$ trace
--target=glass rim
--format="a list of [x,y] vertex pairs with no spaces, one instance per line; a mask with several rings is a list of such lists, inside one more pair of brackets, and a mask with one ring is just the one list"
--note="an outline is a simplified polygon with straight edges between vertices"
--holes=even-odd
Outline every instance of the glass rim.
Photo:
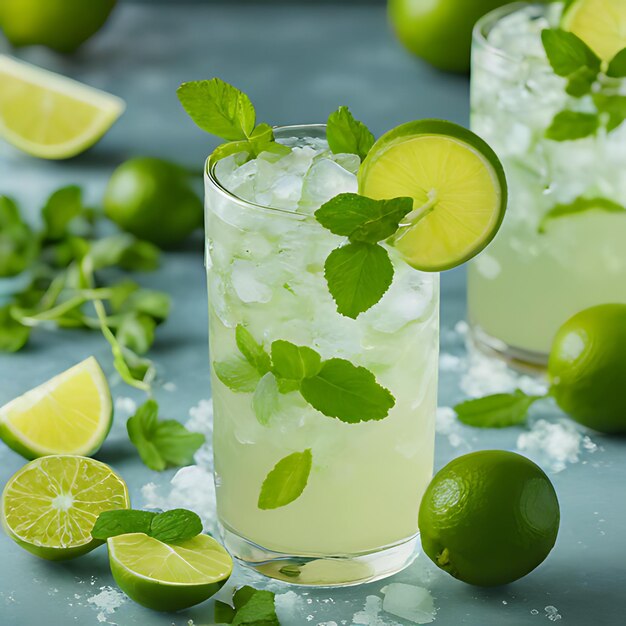
[[[255,210],[269,214],[301,221],[307,221],[316,222],[314,215],[299,213],[286,209],[265,205],[247,200],[237,195],[225,187],[218,179],[214,171],[216,165],[218,161],[212,162],[213,153],[207,157],[205,162],[204,177],[219,194],[230,201],[236,203],[242,208]],[[318,131],[326,129],[326,123],[311,123],[309,124],[297,124],[273,126],[273,130],[284,132],[301,132],[306,129],[312,129]]]
[[[476,23],[473,29],[472,39],[474,43],[478,43],[492,54],[496,55],[505,60],[515,63],[520,63],[529,57],[519,56],[515,56],[506,52],[501,48],[491,43],[488,39],[488,34],[495,24],[507,16],[515,13],[524,8],[532,7],[537,10],[537,15],[546,15],[549,4],[524,0],[504,5],[493,10],[480,18]],[[546,69],[551,70],[549,63]]]

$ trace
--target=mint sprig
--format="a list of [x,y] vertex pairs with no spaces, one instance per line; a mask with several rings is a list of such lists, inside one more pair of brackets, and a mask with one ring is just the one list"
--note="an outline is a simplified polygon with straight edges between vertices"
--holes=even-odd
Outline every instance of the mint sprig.
[[546,137],[555,141],[568,141],[580,139],[595,135],[600,125],[600,119],[598,115],[594,113],[587,113],[568,110],[565,110],[558,113],[554,118],[551,124],[546,131]]
[[542,234],[545,233],[548,225],[553,220],[583,213],[594,210],[612,213],[626,213],[626,207],[609,199],[600,197],[592,198],[579,197],[570,203],[564,204],[558,204],[551,208],[542,218],[538,226],[538,232]]
[[258,508],[262,510],[270,510],[285,506],[298,499],[303,492],[307,484],[312,465],[312,453],[309,448],[301,452],[295,452],[280,460],[268,474],[262,485],[258,501]]
[[521,424],[526,421],[529,408],[537,401],[546,397],[537,395],[528,395],[519,389],[512,393],[502,393],[469,400],[456,405],[454,409],[459,420],[466,425],[483,428],[503,428]]
[[159,420],[158,415],[159,407],[155,400],[147,400],[127,422],[127,429],[130,440],[135,446],[142,460],[147,467],[156,471],[161,471],[169,467],[176,467],[192,464],[195,452],[206,442],[203,434],[188,431],[182,424],[175,420]]
[[355,119],[349,110],[347,106],[340,106],[337,111],[333,112],[328,118],[326,131],[328,144],[332,152],[336,154],[346,153],[358,155],[363,161],[376,140],[365,124]]
[[413,209],[413,201],[409,198],[397,198],[389,200],[374,200],[354,193],[343,193],[331,199],[315,212],[315,217],[320,224],[335,234],[348,237],[349,243],[332,251],[325,262],[325,278],[330,292],[337,305],[337,309],[340,314],[354,319],[377,303],[387,291],[393,280],[393,268],[387,250],[377,243],[396,233],[402,219]]
[[580,70],[585,68],[598,75],[601,65],[601,60],[585,42],[572,32],[558,29],[544,29],[541,34],[542,42],[552,68],[557,75],[566,78],[570,78]]
[[92,537],[103,541],[111,537],[132,533],[143,533],[165,543],[173,543],[190,539],[202,533],[203,529],[200,517],[195,513],[186,509],[174,509],[161,513],[139,510],[121,509],[106,511],[100,514],[91,532]]
[[231,624],[235,626],[280,626],[275,607],[275,593],[265,590],[257,590],[249,586],[245,586],[236,590],[232,598],[233,606],[224,602],[216,601],[215,606],[214,621],[218,624]]
[[608,67],[606,73],[607,76],[613,78],[626,78],[626,47],[624,49],[618,52],[613,59],[609,62]]

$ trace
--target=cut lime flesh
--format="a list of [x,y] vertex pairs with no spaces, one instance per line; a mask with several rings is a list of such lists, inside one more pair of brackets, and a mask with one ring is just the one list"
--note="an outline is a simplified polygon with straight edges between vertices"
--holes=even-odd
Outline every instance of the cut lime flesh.
[[392,242],[408,263],[422,271],[439,271],[453,268],[475,256],[493,239],[503,220],[507,199],[507,190],[504,172],[498,158],[485,142],[469,131],[453,123],[439,120],[425,120],[402,125],[381,137],[372,148],[359,173],[359,190],[362,195],[378,199],[406,196],[414,199],[414,212],[408,215]]
[[48,159],[61,159],[73,157],[96,143],[122,113],[125,107],[121,99],[73,80],[0,54],[0,136],[21,150],[35,156]]
[[2,496],[1,522],[8,535],[21,546],[39,557],[51,560],[61,560],[78,557],[103,543],[91,538],[91,530],[100,513],[107,510],[128,508],[130,503],[126,484],[108,465],[89,458],[71,455],[46,456],[30,462],[15,474],[5,486]]
[[112,403],[107,381],[95,358],[91,357],[10,402],[0,409],[0,436],[7,445],[26,458],[32,459],[51,454],[74,454],[89,456],[98,450],[110,430],[112,419]]
[[620,51],[626,47],[626,2],[622,0],[575,0],[564,12],[561,22],[562,28],[572,32],[582,39],[602,60],[609,61]]
[[132,533],[107,539],[112,573],[119,587],[136,602],[154,610],[171,611],[183,609],[204,601],[216,593],[224,584],[232,572],[233,562],[227,551],[209,535],[200,535],[188,540],[167,544],[141,533]]

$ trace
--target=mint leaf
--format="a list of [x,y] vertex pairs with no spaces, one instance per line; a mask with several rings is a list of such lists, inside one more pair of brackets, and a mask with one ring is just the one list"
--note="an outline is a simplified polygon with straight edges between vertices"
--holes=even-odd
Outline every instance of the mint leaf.
[[466,425],[483,428],[502,428],[517,425],[525,422],[529,408],[534,402],[546,396],[530,396],[518,389],[512,394],[504,393],[496,394],[463,402],[454,407],[459,420]]
[[550,63],[556,74],[563,77],[569,77],[580,69],[584,67],[594,70],[597,76],[601,65],[601,60],[585,42],[573,33],[560,29],[544,29],[541,36],[543,44]]
[[224,361],[213,363],[214,371],[218,379],[225,385],[234,392],[247,393],[251,393],[256,389],[261,377],[258,371],[247,361],[243,358],[237,356]]
[[13,353],[22,349],[26,344],[30,335],[30,329],[14,319],[11,313],[12,305],[7,305],[0,308],[0,353],[5,352]]
[[267,372],[260,380],[254,392],[252,404],[256,417],[260,424],[267,425],[272,417],[277,413],[279,406],[279,390],[276,378],[271,372]]
[[22,220],[18,206],[12,199],[6,196],[0,196],[0,278],[15,276],[21,273],[31,265],[35,258],[38,247],[35,236],[30,227]]
[[389,200],[376,200],[353,193],[342,193],[332,198],[315,212],[315,217],[320,224],[335,234],[349,237],[351,241],[360,241],[370,243],[376,243],[389,237],[397,231],[401,220],[413,209],[413,200],[409,198],[397,198]]
[[160,249],[152,243],[145,241],[136,239],[128,246],[127,246],[120,256],[118,263],[119,267],[127,271],[139,271],[143,272],[152,271],[158,268],[160,259]]
[[385,418],[395,403],[393,395],[378,383],[374,375],[364,367],[356,366],[344,359],[334,358],[323,362],[322,367],[317,375],[302,381],[300,392],[308,403],[326,416],[337,418],[348,423],[355,423],[363,421],[378,420]]
[[622,78],[626,77],[626,47],[619,52],[615,56],[610,62],[606,74],[607,76],[615,78]]
[[142,533],[150,535],[150,529],[152,521],[157,515],[156,513],[147,511],[127,509],[105,511],[100,514],[91,532],[92,537],[103,541],[111,537],[131,533]]
[[154,538],[165,543],[171,543],[192,538],[202,533],[203,529],[202,523],[200,517],[195,513],[186,509],[174,509],[158,514],[152,519],[149,534]]
[[170,296],[166,293],[154,290],[146,289],[139,289],[131,293],[120,308],[120,312],[133,312],[150,316],[158,322],[164,321],[169,315],[171,304]]
[[236,611],[240,609],[259,591],[254,588],[248,585],[244,585],[236,590],[233,594],[233,604]]
[[59,189],[52,193],[42,211],[42,216],[45,226],[45,235],[48,240],[57,240],[63,238],[67,233],[67,227],[72,220],[77,217],[83,212],[82,191],[80,187],[73,185]]
[[314,350],[304,346],[299,346],[283,340],[278,340],[273,342],[271,347],[272,363],[272,369],[278,378],[299,381],[306,377],[314,376],[318,373],[321,367],[321,356]]
[[247,139],[254,130],[255,122],[255,110],[248,96],[233,86],[217,78],[207,80],[188,82],[181,84],[177,91],[177,95],[183,107],[192,119],[201,129],[224,139],[231,141]]
[[545,233],[548,223],[555,219],[575,215],[593,210],[597,210],[612,213],[626,213],[626,207],[606,198],[590,198],[578,197],[572,203],[566,204],[558,204],[551,208],[542,218],[538,227],[538,233]]
[[597,114],[585,113],[566,110],[559,113],[555,116],[551,125],[546,132],[546,137],[556,141],[563,141],[581,139],[595,134],[598,129],[600,120]]
[[300,452],[295,452],[280,460],[269,473],[263,482],[258,502],[258,508],[264,510],[274,509],[285,506],[297,499],[302,493],[306,487],[312,464],[312,454],[310,448]]
[[576,97],[581,97],[592,92],[592,87],[597,78],[597,71],[587,67],[583,67],[578,70],[569,76],[568,83],[566,87],[566,92],[570,95]]
[[233,598],[234,608],[224,602],[216,601],[215,605],[214,622],[221,624],[232,624],[240,626],[280,626],[275,609],[275,593],[265,590],[259,591],[247,585],[235,591]]
[[117,327],[116,336],[120,344],[128,348],[138,354],[145,354],[154,342],[156,323],[152,317],[134,312],[131,312],[124,315]]
[[144,464],[153,470],[161,471],[170,466],[176,467],[191,464],[195,453],[205,441],[204,435],[188,431],[183,425],[174,420],[158,420],[158,404],[153,400],[147,400],[127,422],[127,429],[131,442],[135,445]]
[[593,95],[593,99],[599,112],[607,118],[606,123],[607,131],[609,132],[620,126],[626,119],[626,96],[620,95],[608,95],[601,93],[597,93]]
[[369,309],[379,301],[392,283],[394,270],[386,250],[377,244],[354,242],[334,250],[327,258],[325,264],[325,276],[329,290],[337,305],[337,309],[340,314],[355,319],[363,312]]
[[216,624],[231,624],[234,618],[236,613],[235,609],[226,603],[216,600],[214,608],[214,620]]
[[355,120],[347,106],[340,106],[337,111],[333,112],[328,118],[326,131],[328,144],[332,152],[336,154],[346,153],[357,154],[363,160],[367,155],[375,141],[374,136],[362,122]]
[[236,343],[240,351],[247,361],[251,365],[257,370],[261,376],[270,371],[270,359],[268,355],[261,344],[259,344],[245,327],[240,324],[236,326]]

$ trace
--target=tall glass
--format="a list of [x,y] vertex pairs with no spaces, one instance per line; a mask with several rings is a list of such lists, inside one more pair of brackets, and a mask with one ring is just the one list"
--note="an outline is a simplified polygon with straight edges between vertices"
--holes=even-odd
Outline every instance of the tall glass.
[[[567,81],[553,73],[541,44],[541,28],[557,27],[562,5],[510,4],[484,17],[475,27],[472,58],[472,129],[489,143],[503,161],[509,185],[509,206],[504,224],[490,247],[469,265],[469,315],[476,341],[511,358],[544,365],[556,330],[577,311],[605,302],[626,302],[626,213],[618,212],[626,203],[626,123],[611,131],[601,128],[596,135],[574,140],[556,141],[545,136],[556,114],[564,110],[591,112],[596,111],[591,95],[576,99],[565,92]],[[626,94],[626,81],[610,80],[606,87],[611,94]],[[572,207],[575,203],[588,209],[558,217],[559,207]]]
[[[380,302],[355,320],[340,315],[326,285],[323,266],[327,255],[344,240],[321,227],[312,216],[253,204],[231,194],[217,179],[215,163],[209,158],[205,175],[206,199],[206,256],[208,272],[210,342],[214,412],[214,447],[218,513],[226,545],[235,557],[265,574],[294,583],[331,585],[350,584],[380,578],[404,568],[416,555],[418,505],[433,472],[438,355],[439,275],[416,272],[389,250],[395,269],[394,283]],[[235,393],[215,375],[215,364],[240,357],[236,337],[236,326],[243,325],[267,350],[272,342],[281,339],[317,350],[324,359],[339,357],[370,370],[379,383],[391,391],[397,401],[386,419],[349,424],[323,415],[307,404],[299,393],[280,394],[279,412],[266,424],[260,423],[253,409],[253,392]],[[314,463],[303,495],[286,506],[270,510],[259,509],[258,502],[264,478],[282,458],[309,448]],[[276,137],[325,137],[325,126],[301,126],[276,129]]]

